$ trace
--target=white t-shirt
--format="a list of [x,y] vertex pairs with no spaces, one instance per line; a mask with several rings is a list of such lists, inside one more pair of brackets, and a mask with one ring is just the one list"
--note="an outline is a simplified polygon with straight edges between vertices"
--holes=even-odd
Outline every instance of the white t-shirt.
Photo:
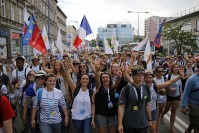
[[81,87],[79,92],[75,98],[73,102],[72,108],[71,112],[72,110],[72,119],[77,120],[83,120],[91,117],[91,102],[89,94],[89,90],[87,89],[86,91],[82,91]]

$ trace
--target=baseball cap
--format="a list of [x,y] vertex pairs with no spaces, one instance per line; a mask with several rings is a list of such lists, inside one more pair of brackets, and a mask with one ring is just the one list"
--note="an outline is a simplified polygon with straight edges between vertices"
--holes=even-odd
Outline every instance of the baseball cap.
[[132,69],[131,68],[132,74],[132,75],[136,75],[140,73],[144,74],[145,72],[141,65],[134,65]]

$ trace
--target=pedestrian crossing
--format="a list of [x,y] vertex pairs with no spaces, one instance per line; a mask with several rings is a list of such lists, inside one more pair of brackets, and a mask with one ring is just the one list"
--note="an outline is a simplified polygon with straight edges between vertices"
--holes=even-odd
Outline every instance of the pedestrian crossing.
[[[174,124],[175,128],[180,132],[178,133],[184,133],[187,128],[188,128],[189,124],[190,123],[186,123],[181,119],[177,116],[176,115],[176,119]],[[164,118],[169,121],[170,121],[171,112],[169,111],[165,116],[164,114]],[[193,133],[193,131],[191,132]]]

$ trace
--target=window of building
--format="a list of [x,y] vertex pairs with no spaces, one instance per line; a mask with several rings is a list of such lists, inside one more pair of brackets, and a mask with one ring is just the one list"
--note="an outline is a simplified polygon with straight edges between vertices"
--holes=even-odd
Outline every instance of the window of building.
[[45,4],[43,2],[43,14],[45,14],[46,10],[45,12],[46,7],[45,9]]
[[196,23],[196,29],[198,33],[199,30],[199,20],[197,20]]
[[41,1],[40,6],[40,10],[42,13],[42,7],[43,5]]
[[11,20],[15,21],[14,20],[15,15],[14,12],[15,14],[14,10],[14,6],[15,5],[11,4]]
[[18,15],[19,19],[18,18],[20,24],[22,21],[22,9],[21,8],[17,9],[19,10],[19,17]]
[[5,17],[5,13],[6,15],[5,10],[5,0],[1,0],[1,5],[2,9],[1,7],[2,11],[2,16]]

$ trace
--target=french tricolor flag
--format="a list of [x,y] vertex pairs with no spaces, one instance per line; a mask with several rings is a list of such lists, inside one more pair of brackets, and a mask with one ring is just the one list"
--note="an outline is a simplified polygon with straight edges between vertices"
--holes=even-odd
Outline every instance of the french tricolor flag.
[[79,32],[75,40],[74,39],[74,44],[73,44],[76,49],[79,47],[86,37],[88,35],[92,33],[92,31],[85,15],[84,16],[82,20],[80,25]]

